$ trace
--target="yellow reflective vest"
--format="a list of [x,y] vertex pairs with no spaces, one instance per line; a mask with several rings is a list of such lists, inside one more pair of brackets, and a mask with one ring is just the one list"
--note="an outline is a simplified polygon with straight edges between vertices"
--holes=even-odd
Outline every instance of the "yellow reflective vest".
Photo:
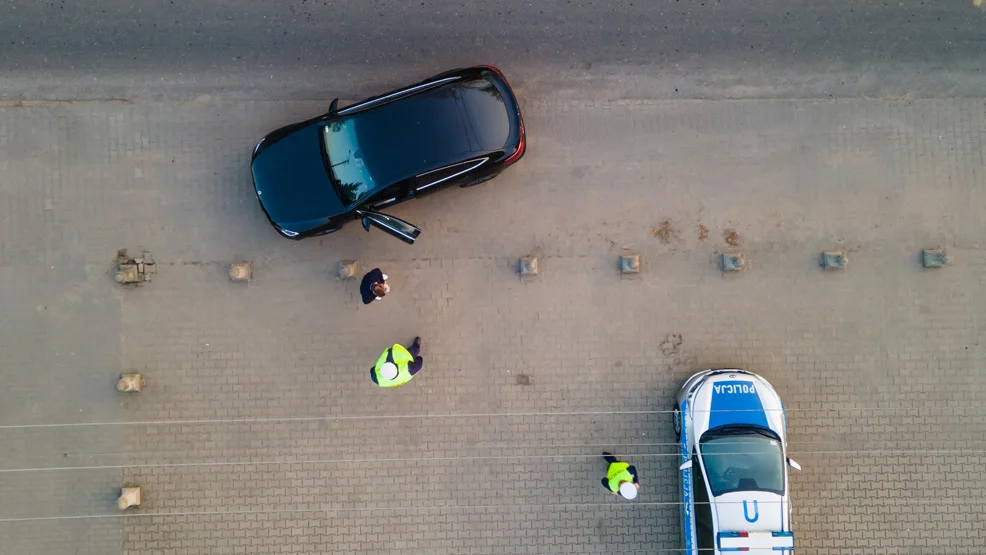
[[[385,388],[400,386],[409,381],[413,378],[408,369],[408,363],[415,359],[402,345],[396,344],[382,353],[377,362],[374,369],[378,385]],[[380,371],[382,366],[387,362],[392,362],[398,367],[398,374],[396,378],[392,380],[387,380],[383,378]]]
[[620,484],[623,482],[633,482],[633,475],[628,471],[629,465],[628,463],[620,462],[610,463],[607,474],[608,487],[613,492],[618,492]]

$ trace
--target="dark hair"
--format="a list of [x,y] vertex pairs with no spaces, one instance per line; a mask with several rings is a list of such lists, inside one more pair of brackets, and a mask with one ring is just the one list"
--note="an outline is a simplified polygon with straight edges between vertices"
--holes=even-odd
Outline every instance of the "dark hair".
[[387,292],[384,284],[380,283],[375,283],[371,285],[371,290],[376,297],[381,297],[385,296]]

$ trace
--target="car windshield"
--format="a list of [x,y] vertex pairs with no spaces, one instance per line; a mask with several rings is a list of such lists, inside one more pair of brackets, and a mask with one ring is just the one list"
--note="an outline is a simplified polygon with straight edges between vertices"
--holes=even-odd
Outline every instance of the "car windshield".
[[351,206],[363,201],[380,188],[437,168],[468,159],[476,153],[503,148],[509,137],[511,121],[501,93],[490,81],[481,78],[432,88],[402,99],[382,104],[334,121],[324,126],[322,137],[334,186],[344,204]]
[[783,453],[778,439],[758,430],[745,430],[740,432],[716,434],[707,434],[700,442],[702,459],[710,487],[714,496],[735,491],[746,491],[757,490],[783,494],[784,478]]
[[329,162],[332,181],[342,202],[348,206],[352,205],[361,200],[375,188],[375,181],[365,164],[356,131],[356,121],[351,118],[334,121],[323,127],[323,143]]

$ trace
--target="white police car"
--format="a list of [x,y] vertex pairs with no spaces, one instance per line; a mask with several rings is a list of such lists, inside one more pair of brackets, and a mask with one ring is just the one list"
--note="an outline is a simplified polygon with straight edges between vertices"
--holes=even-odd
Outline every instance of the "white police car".
[[738,369],[714,369],[698,373],[689,378],[678,392],[673,415],[674,430],[679,439],[682,504],[682,526],[684,545],[686,554],[745,552],[794,552],[787,470],[788,466],[800,471],[800,466],[786,456],[786,419],[780,398],[770,384],[760,376]]

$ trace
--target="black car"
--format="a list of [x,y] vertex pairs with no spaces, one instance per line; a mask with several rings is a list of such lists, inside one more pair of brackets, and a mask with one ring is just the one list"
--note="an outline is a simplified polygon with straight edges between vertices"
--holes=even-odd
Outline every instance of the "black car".
[[282,236],[297,239],[335,232],[350,219],[359,218],[367,231],[372,224],[411,244],[421,232],[415,226],[378,210],[450,185],[472,186],[490,179],[523,156],[525,149],[525,130],[514,94],[499,70],[489,65],[446,72],[416,84],[340,109],[334,100],[326,114],[267,134],[255,147],[251,164],[256,193],[266,216]]

